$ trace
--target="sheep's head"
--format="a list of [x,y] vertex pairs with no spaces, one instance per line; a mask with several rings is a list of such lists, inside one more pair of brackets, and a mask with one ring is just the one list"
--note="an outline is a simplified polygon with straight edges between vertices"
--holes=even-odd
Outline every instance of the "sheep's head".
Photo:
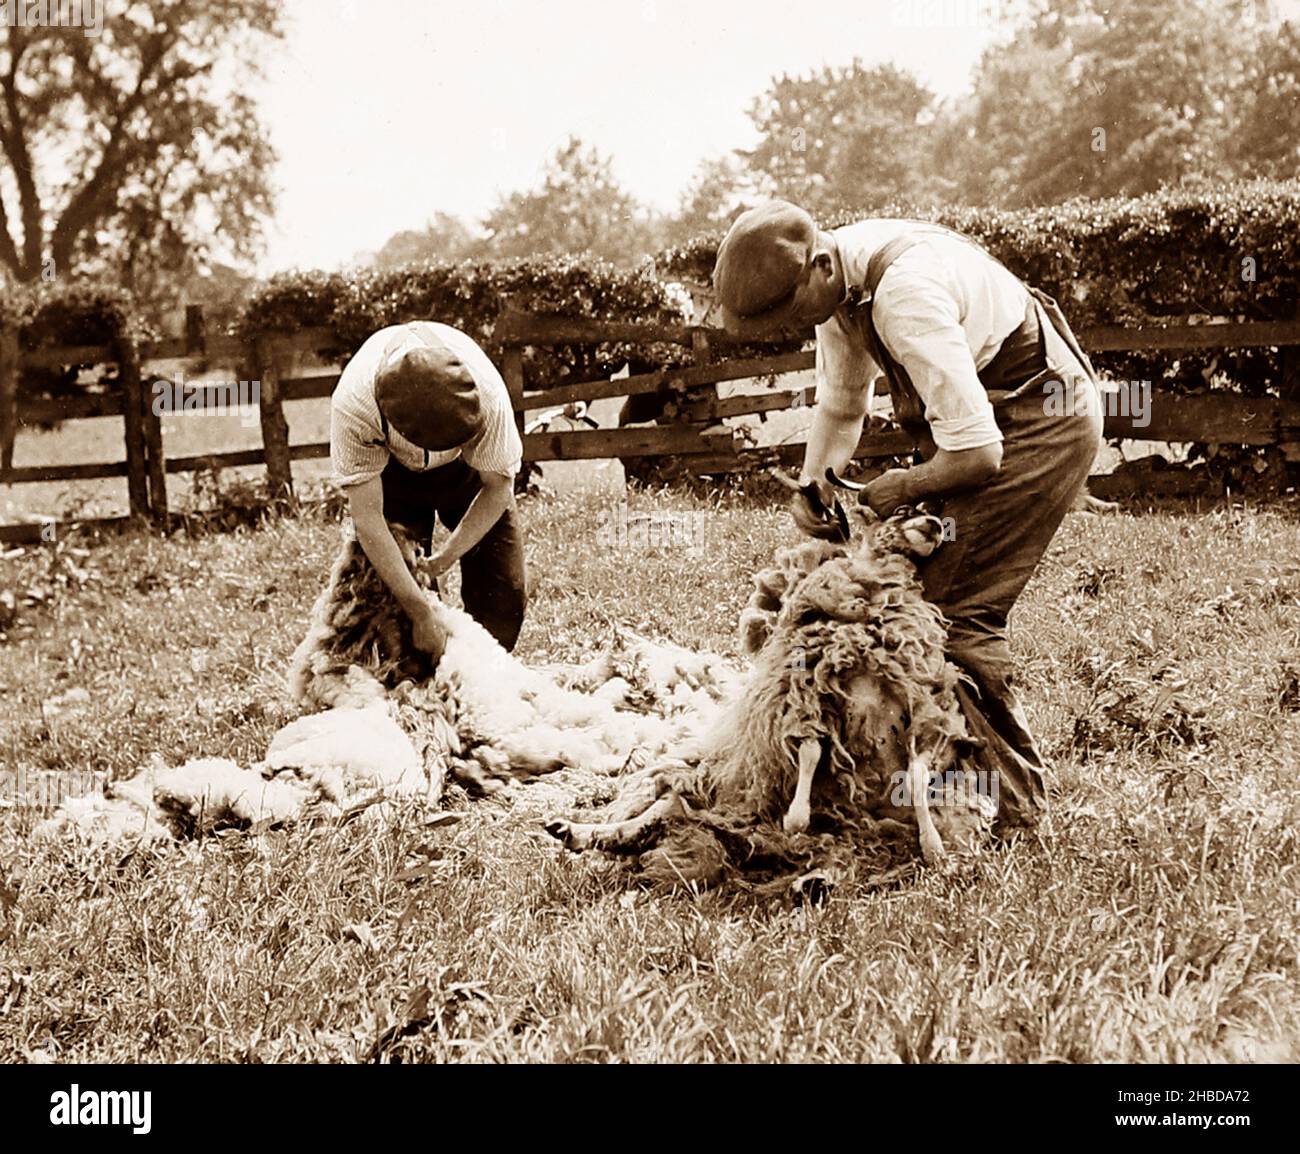
[[850,503],[845,523],[860,543],[860,548],[870,546],[916,558],[929,556],[944,539],[943,524],[928,501],[914,506],[901,506],[883,520],[865,503],[864,496],[866,485],[841,479],[832,469],[826,469],[826,478],[834,487],[856,494],[858,500]]
[[[871,519],[874,527],[870,532],[875,548],[900,553],[915,558],[929,557],[944,540],[944,523],[923,505],[915,508],[910,506],[901,507],[887,518],[880,520],[865,506],[859,506]],[[862,536],[865,543],[867,534]]]
[[767,470],[780,483],[798,494],[810,511],[820,519],[824,530],[816,533],[817,538],[839,545],[857,539],[861,547],[874,547],[916,558],[929,556],[943,540],[943,524],[926,503],[899,508],[882,521],[863,501],[865,484],[844,480],[828,467],[825,479],[835,488],[856,496],[858,500],[847,502],[847,508],[837,498],[828,505],[818,484],[814,482],[803,484],[777,466]]
[[436,593],[437,583],[429,568],[429,555],[414,531],[399,523],[388,521],[390,531],[411,574],[422,587]]

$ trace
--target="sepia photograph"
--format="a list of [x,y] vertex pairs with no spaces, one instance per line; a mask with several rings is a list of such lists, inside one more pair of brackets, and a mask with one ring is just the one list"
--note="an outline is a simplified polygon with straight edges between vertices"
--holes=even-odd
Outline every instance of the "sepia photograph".
[[[199,1094],[238,1099],[422,1097],[421,1066],[869,1067],[889,1132],[962,1123],[904,1103],[966,1093],[1060,1105],[1078,1136],[1255,1129],[1282,1112],[1300,1035],[1300,0],[5,0],[0,3],[0,1064],[5,1117],[33,1137],[192,1134]],[[309,1109],[296,1134],[343,1139],[349,1125]],[[536,1083],[536,1110],[559,1110],[580,1083]]]

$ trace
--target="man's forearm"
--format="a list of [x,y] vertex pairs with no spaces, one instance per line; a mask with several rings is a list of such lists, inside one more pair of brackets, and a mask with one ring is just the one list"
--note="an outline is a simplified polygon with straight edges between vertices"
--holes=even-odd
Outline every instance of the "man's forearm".
[[906,470],[906,492],[910,501],[915,502],[930,497],[937,497],[984,484],[998,472],[1003,450],[999,444],[977,449],[956,451],[938,450],[926,461]]
[[428,605],[426,594],[409,570],[398,546],[386,524],[381,521],[377,524],[365,518],[354,519],[357,538],[374,568],[409,616],[413,617]]
[[440,551],[444,560],[450,564],[458,561],[481,541],[514,502],[512,483],[485,483],[473,500],[458,526],[450,535]]
[[831,468],[838,474],[843,472],[852,458],[862,434],[863,415],[854,416],[835,412],[819,404],[815,410],[805,454],[802,480],[826,481],[826,469]]

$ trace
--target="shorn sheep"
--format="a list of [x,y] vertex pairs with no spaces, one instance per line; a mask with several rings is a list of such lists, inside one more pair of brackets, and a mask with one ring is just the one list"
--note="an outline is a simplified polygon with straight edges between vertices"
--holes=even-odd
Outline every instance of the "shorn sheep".
[[946,626],[938,609],[923,599],[912,558],[928,555],[939,545],[944,527],[936,518],[904,510],[882,522],[863,509],[857,545],[811,541],[779,552],[773,567],[760,573],[741,621],[742,646],[753,659],[749,677],[693,764],[680,760],[644,771],[602,821],[553,820],[547,829],[571,848],[637,855],[642,873],[652,882],[709,886],[741,874],[769,886],[845,875],[888,877],[918,842],[925,860],[937,865],[946,859],[945,841],[970,846],[990,830],[996,807],[996,792],[952,769],[957,754],[971,745],[955,692],[959,674],[945,659]]

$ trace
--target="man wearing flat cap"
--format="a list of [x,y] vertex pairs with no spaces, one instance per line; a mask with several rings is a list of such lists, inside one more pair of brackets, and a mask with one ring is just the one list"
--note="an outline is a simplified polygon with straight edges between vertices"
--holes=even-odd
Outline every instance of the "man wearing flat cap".
[[335,482],[346,492],[358,540],[377,572],[412,619],[415,646],[437,655],[443,642],[425,596],[407,568],[387,523],[403,524],[429,551],[436,517],[452,532],[439,550],[431,554],[429,568],[436,577],[459,561],[465,609],[507,649],[513,648],[522,625],[526,601],[525,570],[521,536],[514,508],[513,481],[522,463],[522,448],[507,388],[489,358],[469,336],[445,324],[414,322],[381,329],[366,340],[342,373],[331,404],[331,454]]
[[918,566],[926,594],[949,618],[949,656],[972,680],[958,690],[970,732],[981,741],[977,767],[999,773],[999,821],[1004,827],[1032,823],[1044,802],[1044,765],[1014,691],[1007,616],[1084,485],[1101,444],[1102,412],[1096,375],[1052,299],[1028,287],[975,242],[942,227],[919,221],[872,219],[830,231],[820,230],[808,212],[778,200],[737,217],[718,252],[713,284],[726,328],[740,337],[755,337],[815,327],[817,400],[800,482],[805,488],[791,507],[798,526],[809,535],[830,536],[836,531],[828,469],[840,474],[855,454],[878,375],[887,379],[896,421],[915,436],[923,462],[887,471],[866,485],[859,498],[881,516],[925,500],[940,507],[955,536]]

